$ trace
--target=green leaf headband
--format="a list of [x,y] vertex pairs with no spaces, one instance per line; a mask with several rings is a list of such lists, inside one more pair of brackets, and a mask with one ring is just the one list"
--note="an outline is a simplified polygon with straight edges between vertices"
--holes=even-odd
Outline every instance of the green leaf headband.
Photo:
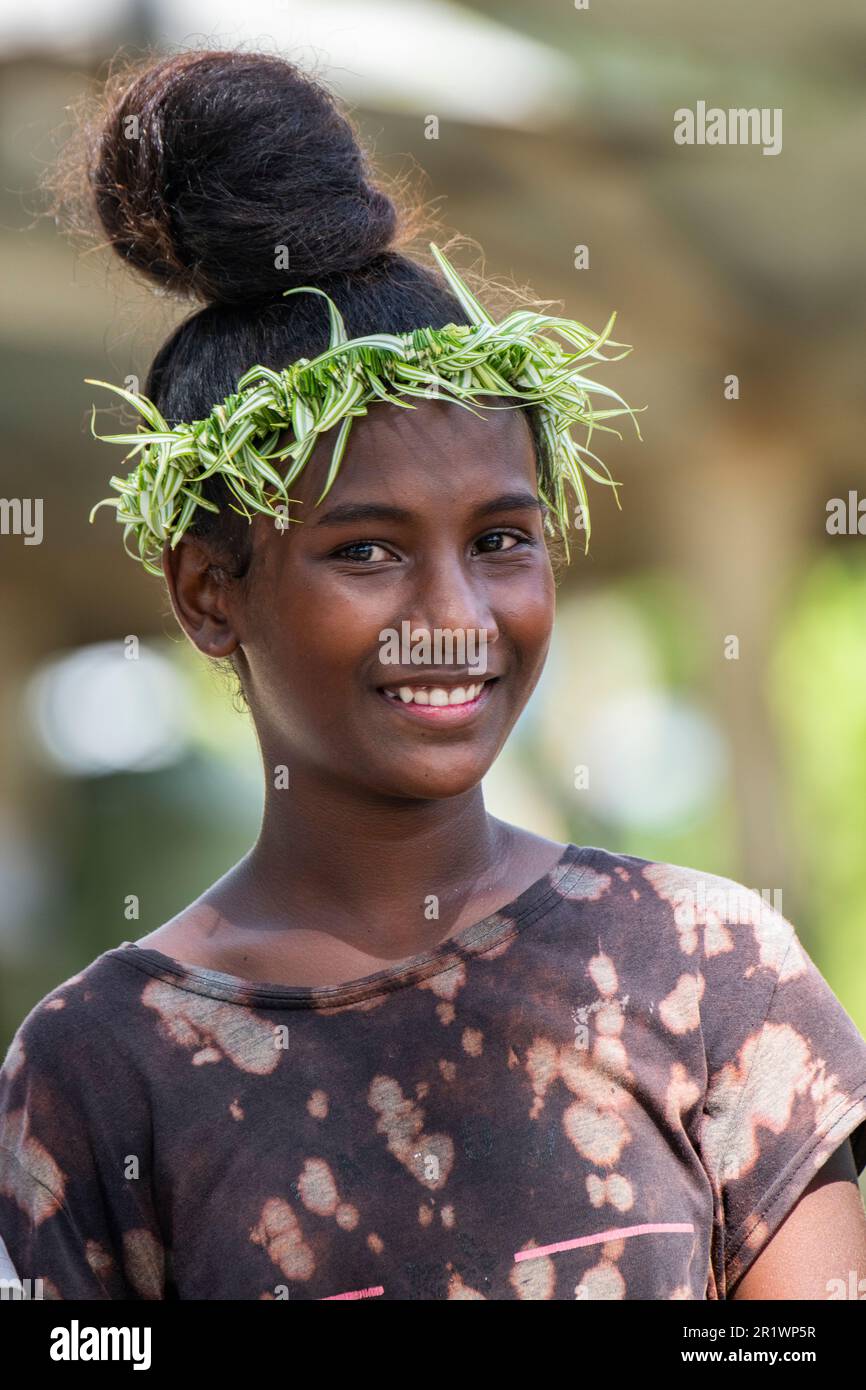
[[[634,412],[617,393],[578,372],[576,364],[586,358],[617,362],[633,349],[609,338],[616,312],[599,335],[574,320],[517,310],[495,324],[435,244],[429,246],[472,325],[419,328],[406,334],[374,334],[349,340],[338,307],[324,291],[310,285],[288,289],[285,294],[316,293],[329,302],[330,347],[311,361],[303,357],[282,371],[254,365],[239,379],[237,392],[215,406],[208,418],[170,428],[151,400],[105,381],[84,379],[118,393],[139,411],[146,425],[133,434],[97,435],[91,417],[91,433],[102,441],[135,445],[125,457],[142,456],[126,478],[114,476],[109,481],[119,496],[102,499],[90,512],[91,524],[100,505],[114,506],[123,530],[124,549],[154,575],[162,574],[158,562],[167,539],[173,549],[191,523],[196,507],[218,512],[219,508],[202,494],[203,481],[219,471],[241,506],[232,508],[253,520],[250,509],[287,522],[288,486],[298,477],[321,435],[342,420],[319,505],[332,486],[344,454],[353,416],[366,415],[368,403],[380,399],[411,410],[415,407],[389,393],[386,386],[415,397],[450,399],[471,411],[480,396],[516,396],[539,409],[540,461],[539,498],[557,514],[568,560],[566,481],[580,503],[588,550],[591,523],[583,474],[600,483],[618,488],[606,465],[587,448],[594,427],[622,435],[597,421],[629,413],[641,438]],[[588,393],[599,393],[621,403],[622,409],[592,410]],[[588,425],[587,446],[576,443],[568,432],[573,424]],[[541,330],[553,329],[580,351],[568,352]],[[599,350],[605,342],[626,350],[608,359]],[[271,461],[288,458],[293,462],[282,477]],[[293,441],[278,450],[278,437],[291,427]],[[131,532],[137,538],[138,556],[126,544]],[[286,500],[274,507],[274,493]],[[597,462],[605,477],[585,460]]]

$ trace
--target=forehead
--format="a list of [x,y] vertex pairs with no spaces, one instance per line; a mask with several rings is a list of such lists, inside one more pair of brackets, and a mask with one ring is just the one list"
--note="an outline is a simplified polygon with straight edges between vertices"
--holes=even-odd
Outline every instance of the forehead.
[[[373,402],[365,416],[354,417],[339,472],[321,508],[334,502],[360,500],[375,495],[379,499],[423,505],[425,499],[440,506],[463,499],[469,504],[482,499],[503,484],[523,484],[536,493],[536,463],[534,442],[527,417],[521,409],[491,409],[476,405],[471,411],[450,400],[412,400],[412,411],[386,402]],[[313,509],[325,485],[339,425],[320,438],[302,472],[289,489],[291,496]],[[491,398],[499,406],[501,398]]]

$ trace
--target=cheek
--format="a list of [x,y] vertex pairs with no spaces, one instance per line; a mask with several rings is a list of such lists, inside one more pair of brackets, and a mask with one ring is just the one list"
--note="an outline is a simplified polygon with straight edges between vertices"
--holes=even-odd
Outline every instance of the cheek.
[[540,572],[527,577],[526,582],[498,595],[496,613],[503,635],[508,635],[515,644],[527,649],[534,648],[545,648],[549,642],[555,617],[555,587],[552,573],[548,566]]
[[288,592],[276,593],[259,620],[248,656],[251,666],[260,671],[271,693],[309,703],[316,702],[326,705],[343,689],[375,646],[381,625],[378,613],[368,611],[369,605],[347,601],[346,595],[329,587],[298,583]]
[[516,692],[522,689],[527,692],[534,688],[546,663],[551,641],[554,611],[552,605],[539,602],[533,606],[525,608],[517,618],[514,626],[509,631],[510,643],[517,656],[515,671],[516,681]]

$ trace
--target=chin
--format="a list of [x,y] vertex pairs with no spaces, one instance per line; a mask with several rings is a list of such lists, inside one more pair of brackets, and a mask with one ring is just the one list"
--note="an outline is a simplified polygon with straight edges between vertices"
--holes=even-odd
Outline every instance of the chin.
[[387,775],[376,781],[375,789],[371,778],[370,787],[387,795],[420,800],[442,800],[466,794],[480,783],[492,764],[492,760],[480,763],[474,759],[471,766],[437,768],[429,763],[422,768],[405,770],[405,774],[401,776],[399,767],[390,768]]

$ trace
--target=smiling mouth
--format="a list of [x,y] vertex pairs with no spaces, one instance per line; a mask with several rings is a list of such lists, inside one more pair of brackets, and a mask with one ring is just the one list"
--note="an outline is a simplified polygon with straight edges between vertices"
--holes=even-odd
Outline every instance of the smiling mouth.
[[491,677],[481,681],[467,682],[459,686],[408,684],[393,688],[379,687],[377,692],[397,712],[429,720],[450,722],[471,715],[488,701],[493,687],[499,678]]

